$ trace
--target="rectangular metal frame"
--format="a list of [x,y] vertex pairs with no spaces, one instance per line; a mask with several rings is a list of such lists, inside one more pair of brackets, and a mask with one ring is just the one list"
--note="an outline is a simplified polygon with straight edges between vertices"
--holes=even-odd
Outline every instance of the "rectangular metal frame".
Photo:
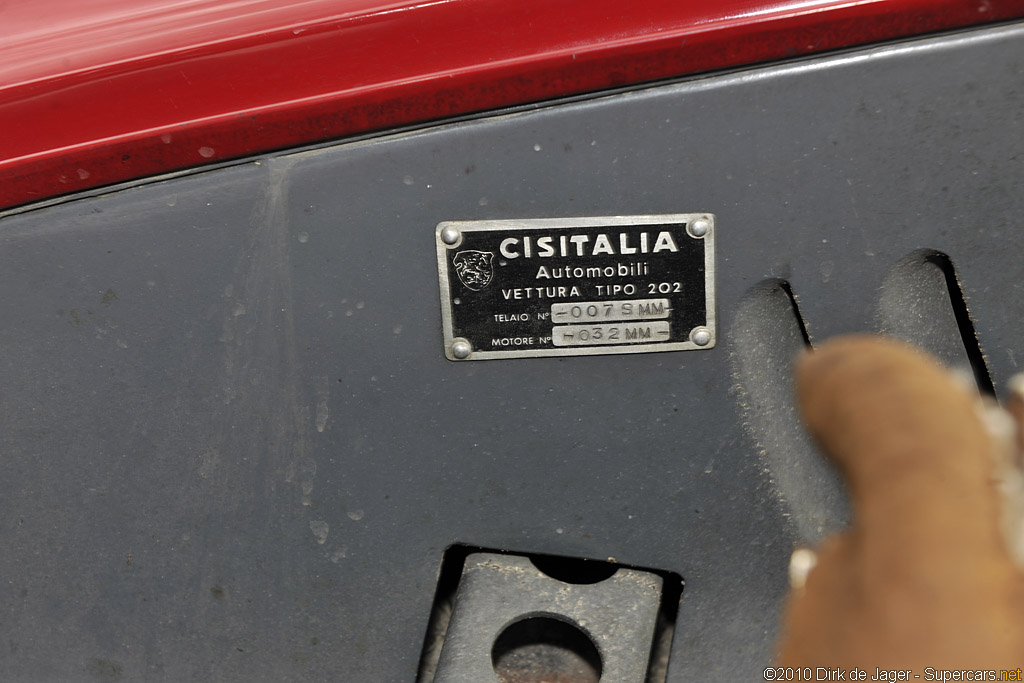
[[[649,353],[658,352],[711,349],[716,345],[717,331],[715,304],[715,217],[713,213],[693,213],[620,216],[464,221],[445,221],[438,224],[435,233],[445,356],[452,361],[542,357]],[[447,251],[461,245],[464,233],[517,230],[534,232],[553,229],[672,225],[686,224],[688,235],[704,242],[704,283],[706,319],[702,326],[707,332],[706,343],[696,343],[691,337],[682,341],[636,344],[622,344],[510,350],[471,350],[468,356],[462,356],[453,351],[457,343],[466,341],[456,336],[453,329],[453,299],[446,255]],[[707,232],[699,236],[690,233],[690,225],[697,220],[706,221]]]

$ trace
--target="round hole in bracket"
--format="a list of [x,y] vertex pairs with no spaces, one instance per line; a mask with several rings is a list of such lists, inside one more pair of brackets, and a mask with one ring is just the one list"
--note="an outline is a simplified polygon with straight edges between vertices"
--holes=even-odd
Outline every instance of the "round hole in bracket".
[[570,683],[599,683],[602,673],[602,661],[597,647],[587,634],[569,621],[550,615],[534,615],[511,623],[501,632],[493,644],[491,655],[494,671],[501,683],[543,683],[547,682]]
[[549,555],[536,555],[530,557],[531,563],[540,571],[549,577],[566,583],[582,585],[598,583],[612,577],[619,569],[614,563]]

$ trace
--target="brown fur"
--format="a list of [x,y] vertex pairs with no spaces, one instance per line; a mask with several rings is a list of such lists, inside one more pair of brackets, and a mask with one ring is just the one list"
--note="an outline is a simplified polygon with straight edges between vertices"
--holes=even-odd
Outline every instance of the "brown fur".
[[779,651],[780,665],[893,669],[956,668],[1015,669],[1024,662],[1024,578],[1009,556],[999,528],[1000,501],[993,482],[992,444],[975,411],[975,403],[934,360],[901,343],[870,337],[849,337],[832,341],[806,356],[797,365],[798,395],[809,428],[845,476],[855,513],[851,529],[824,542],[804,587],[791,593]]

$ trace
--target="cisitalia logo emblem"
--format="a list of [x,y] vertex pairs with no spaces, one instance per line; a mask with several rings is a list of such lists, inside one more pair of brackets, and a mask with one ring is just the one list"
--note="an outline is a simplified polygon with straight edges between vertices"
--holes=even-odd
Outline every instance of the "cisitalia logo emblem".
[[464,286],[473,291],[479,291],[484,289],[492,282],[494,274],[492,262],[494,253],[475,250],[464,250],[454,254],[453,263],[459,279]]

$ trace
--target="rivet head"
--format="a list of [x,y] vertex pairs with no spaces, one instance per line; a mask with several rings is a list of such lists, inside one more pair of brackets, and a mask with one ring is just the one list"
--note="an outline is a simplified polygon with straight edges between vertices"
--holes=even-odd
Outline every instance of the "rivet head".
[[451,355],[455,358],[461,360],[468,358],[472,352],[472,348],[469,342],[464,340],[460,340],[453,343],[451,347]]
[[441,241],[448,245],[454,245],[458,243],[461,237],[461,233],[458,229],[451,226],[447,226],[440,231]]
[[689,224],[689,232],[695,237],[699,238],[704,236],[711,230],[711,224],[709,220],[705,218],[698,218]]
[[702,347],[706,346],[710,343],[712,338],[710,330],[705,327],[696,327],[691,331],[690,336],[691,342],[698,346]]

